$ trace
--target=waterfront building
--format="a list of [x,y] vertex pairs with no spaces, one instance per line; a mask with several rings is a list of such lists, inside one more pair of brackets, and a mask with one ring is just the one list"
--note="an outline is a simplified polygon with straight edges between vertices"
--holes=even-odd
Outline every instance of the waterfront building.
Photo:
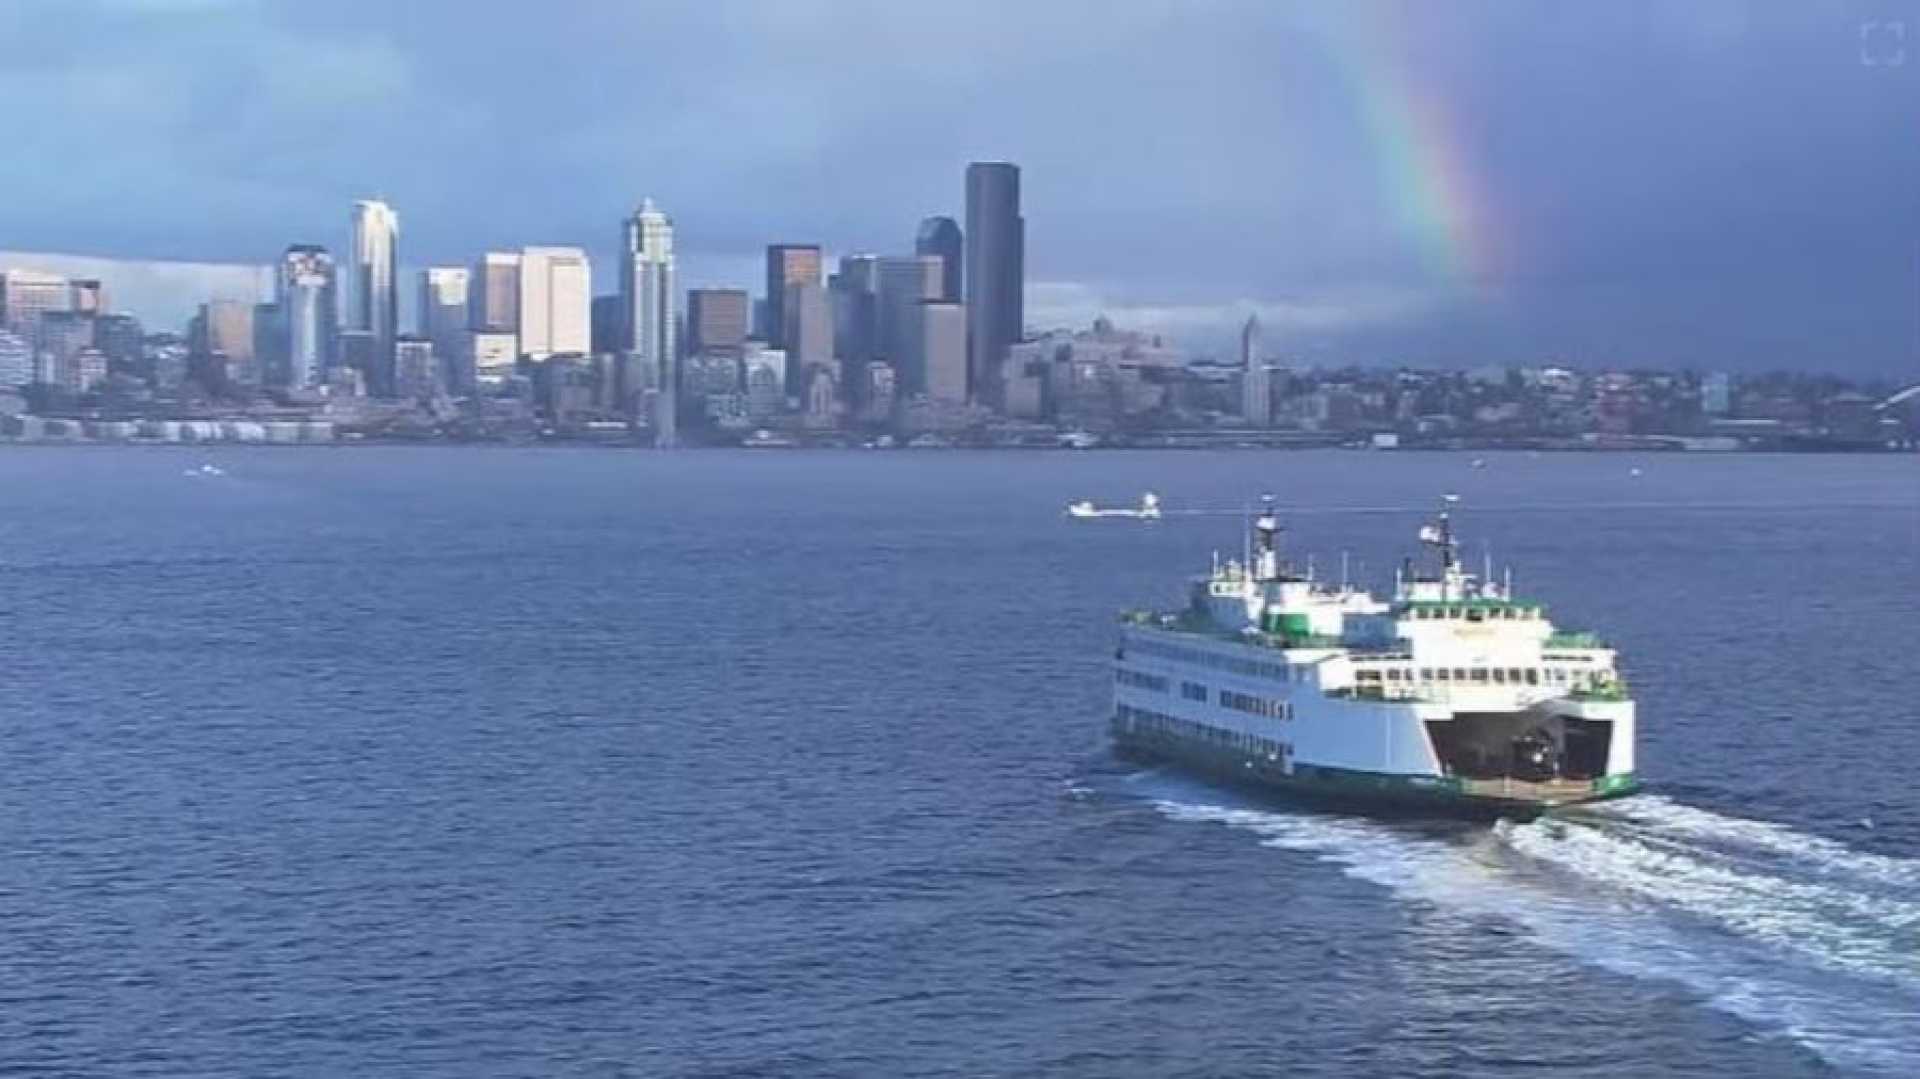
[[916,236],[915,251],[917,255],[939,257],[942,261],[942,284],[939,299],[952,302],[961,302],[964,298],[963,266],[964,262],[962,233],[958,225],[952,218],[943,216],[930,216],[922,220]]
[[334,338],[338,330],[336,268],[331,255],[320,245],[297,244],[287,247],[276,270],[276,291],[277,322],[285,337],[276,351],[276,369],[268,373],[268,384],[298,390],[314,389],[323,383],[328,368],[336,362]]
[[23,335],[9,330],[0,329],[0,387],[17,388],[25,387],[34,381],[35,354],[30,339]]
[[362,200],[355,202],[351,216],[350,281],[347,292],[344,328],[371,334],[372,344],[368,367],[362,369],[377,393],[391,387],[393,347],[398,334],[399,301],[397,269],[398,215],[390,206],[381,200]]
[[891,420],[897,397],[897,374],[890,365],[880,361],[874,361],[865,365],[862,375],[863,384],[857,394],[859,405],[859,414],[863,422],[874,425],[886,424]]
[[[95,321],[92,315],[74,310],[48,310],[39,316],[37,332],[37,346],[56,370],[63,368],[83,349],[93,348],[95,344]],[[52,382],[63,381],[57,377],[45,380]]]
[[688,354],[693,355],[726,353],[738,357],[744,348],[749,329],[750,305],[748,293],[743,289],[690,289],[687,308]]
[[336,337],[336,364],[327,370],[324,386],[331,395],[362,397],[374,387],[368,372],[376,366],[376,337],[370,331],[355,329],[341,329]]
[[[656,386],[667,403],[661,409],[677,408],[675,363],[678,351],[677,270],[672,220],[644,197],[639,208],[624,222],[621,260],[621,286],[624,348],[632,352],[640,364],[653,370]],[[656,426],[656,438],[672,436],[672,423],[664,433]],[[634,388],[626,388],[623,396],[632,398]]]
[[0,326],[32,338],[41,313],[71,310],[72,294],[67,278],[58,275],[18,269],[0,272]]
[[767,246],[765,291],[766,313],[765,338],[770,346],[780,348],[789,345],[784,336],[786,324],[785,299],[788,288],[795,284],[822,284],[822,260],[820,246],[811,244],[776,244]]
[[1022,339],[1024,315],[1024,221],[1020,211],[1020,173],[1017,165],[1001,162],[974,162],[967,167],[965,188],[964,279],[969,328],[969,390],[974,400],[993,408],[1001,408],[1004,395],[1000,379],[1008,348]]
[[813,369],[831,367],[834,355],[834,331],[831,305],[825,289],[818,281],[789,284],[782,306],[787,320],[782,337],[788,342],[788,396],[799,398],[810,392],[809,383]]
[[1724,372],[1713,372],[1705,376],[1702,385],[1702,411],[1709,417],[1726,417],[1732,412],[1732,381],[1730,375]]
[[558,353],[587,353],[591,347],[591,272],[586,253],[578,247],[532,246],[522,249],[519,260],[519,353],[537,360]]
[[468,317],[471,301],[471,271],[467,266],[432,266],[420,271],[418,277],[419,291],[417,317],[419,335],[432,342],[435,355],[443,362],[459,348],[468,325]]
[[1269,427],[1272,422],[1271,378],[1269,367],[1260,353],[1261,339],[1261,328],[1257,317],[1250,315],[1243,327],[1240,344],[1242,372],[1242,416],[1245,423],[1255,427]]
[[809,428],[820,430],[830,429],[836,426],[838,421],[838,397],[834,375],[830,365],[817,364],[809,367],[803,398],[802,422]]

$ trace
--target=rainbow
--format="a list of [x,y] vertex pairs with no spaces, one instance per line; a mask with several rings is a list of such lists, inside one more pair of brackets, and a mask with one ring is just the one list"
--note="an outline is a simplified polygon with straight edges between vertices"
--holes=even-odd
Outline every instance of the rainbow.
[[1438,88],[1421,79],[1402,37],[1411,17],[1406,9],[1390,15],[1372,3],[1345,3],[1316,11],[1306,23],[1330,70],[1336,77],[1373,161],[1382,199],[1390,209],[1398,232],[1417,251],[1424,269],[1437,280],[1464,287],[1489,285],[1501,274],[1507,253],[1487,191],[1466,152],[1462,126]]

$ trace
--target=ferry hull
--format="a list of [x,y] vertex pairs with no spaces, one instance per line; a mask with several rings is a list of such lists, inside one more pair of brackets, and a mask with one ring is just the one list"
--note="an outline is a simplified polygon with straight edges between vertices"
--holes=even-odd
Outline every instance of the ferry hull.
[[1149,764],[1169,764],[1187,771],[1289,801],[1375,815],[1531,820],[1556,808],[1630,795],[1639,789],[1632,775],[1613,775],[1597,781],[1563,781],[1544,783],[1388,774],[1284,761],[1186,740],[1128,732],[1116,725],[1113,731],[1115,751],[1125,758]]

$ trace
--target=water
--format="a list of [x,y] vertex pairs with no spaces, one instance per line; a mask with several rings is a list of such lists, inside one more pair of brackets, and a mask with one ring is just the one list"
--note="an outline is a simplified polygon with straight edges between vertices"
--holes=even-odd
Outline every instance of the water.
[[[1588,456],[1356,454],[745,454],[363,448],[328,451],[10,449],[0,454],[0,640],[6,641],[0,793],[0,1067],[51,1074],[730,1075],[1910,1075],[1920,1071],[1920,798],[1911,779],[1913,636],[1920,599],[1920,491],[1912,458]],[[1654,794],[1528,825],[1391,824],[1299,812],[1110,759],[1102,735],[1114,609],[1174,600],[1181,575],[1240,542],[1231,519],[1066,522],[1067,499],[1129,502],[1150,487],[1173,508],[1232,505],[1265,488],[1294,505],[1292,544],[1378,582],[1440,490],[1459,491],[1472,560],[1484,539],[1566,626],[1599,629],[1622,646],[1643,717],[1642,770]]]

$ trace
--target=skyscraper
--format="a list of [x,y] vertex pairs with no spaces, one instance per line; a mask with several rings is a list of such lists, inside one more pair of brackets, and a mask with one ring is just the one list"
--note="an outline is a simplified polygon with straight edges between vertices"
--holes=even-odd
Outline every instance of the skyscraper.
[[1271,425],[1271,393],[1269,368],[1260,354],[1261,326],[1256,316],[1250,315],[1243,327],[1241,338],[1241,358],[1243,369],[1242,392],[1242,417],[1249,426],[1266,427]]
[[737,357],[741,354],[748,332],[750,302],[747,291],[737,289],[695,289],[688,292],[687,322],[689,355],[714,354],[728,354]]
[[455,350],[467,326],[470,297],[471,272],[465,266],[435,266],[419,271],[418,333],[432,342],[437,355],[444,359],[445,355]]
[[519,329],[520,255],[512,252],[487,252],[474,262],[469,281],[469,302],[468,325],[471,330],[491,334],[517,334]]
[[907,392],[926,395],[930,399],[956,405],[966,404],[966,313],[961,303],[928,298],[914,305],[909,352],[900,365],[901,384]]
[[338,328],[335,263],[323,246],[298,244],[287,247],[277,268],[275,294],[277,328],[285,336],[275,349],[273,369],[267,373],[268,384],[292,389],[310,389],[321,385],[335,360],[335,334]]
[[639,416],[645,407],[646,388],[652,388],[652,422],[656,446],[673,446],[677,440],[678,378],[677,272],[672,221],[645,197],[637,211],[624,222],[621,258],[623,337],[628,352],[618,390],[622,407]]
[[372,342],[370,362],[373,369],[364,373],[375,392],[391,393],[394,344],[398,334],[398,308],[397,247],[399,228],[397,213],[380,200],[363,200],[355,202],[351,218],[350,282],[348,290],[345,328],[370,333]]
[[45,311],[63,311],[71,309],[72,292],[68,281],[65,277],[28,270],[9,270],[0,273],[0,324],[31,339],[36,331],[38,319]]
[[880,354],[899,370],[910,360],[917,346],[914,337],[917,330],[917,307],[924,301],[941,299],[943,264],[938,255],[884,256],[877,262],[877,337]]
[[818,281],[791,284],[787,288],[783,306],[786,320],[782,335],[789,343],[787,350],[789,354],[787,394],[795,398],[807,396],[815,368],[831,368],[834,355],[834,331],[832,306],[826,290]]
[[786,347],[784,333],[786,324],[785,299],[787,289],[790,285],[822,282],[821,250],[818,245],[776,244],[766,248],[766,296],[767,311],[765,332],[770,344],[776,347]]
[[564,353],[588,354],[591,347],[591,273],[586,253],[578,247],[532,246],[524,248],[519,257],[519,351],[523,355],[537,359]]
[[965,300],[968,314],[970,392],[976,401],[998,409],[1002,405],[1001,369],[1008,347],[1022,338],[1024,319],[1024,220],[1020,213],[1020,176],[1018,166],[1002,162],[972,162],[966,171],[964,257]]
[[963,246],[962,233],[953,219],[943,216],[930,216],[922,220],[916,237],[915,254],[923,256],[938,256],[943,262],[941,300],[959,302],[963,300]]

